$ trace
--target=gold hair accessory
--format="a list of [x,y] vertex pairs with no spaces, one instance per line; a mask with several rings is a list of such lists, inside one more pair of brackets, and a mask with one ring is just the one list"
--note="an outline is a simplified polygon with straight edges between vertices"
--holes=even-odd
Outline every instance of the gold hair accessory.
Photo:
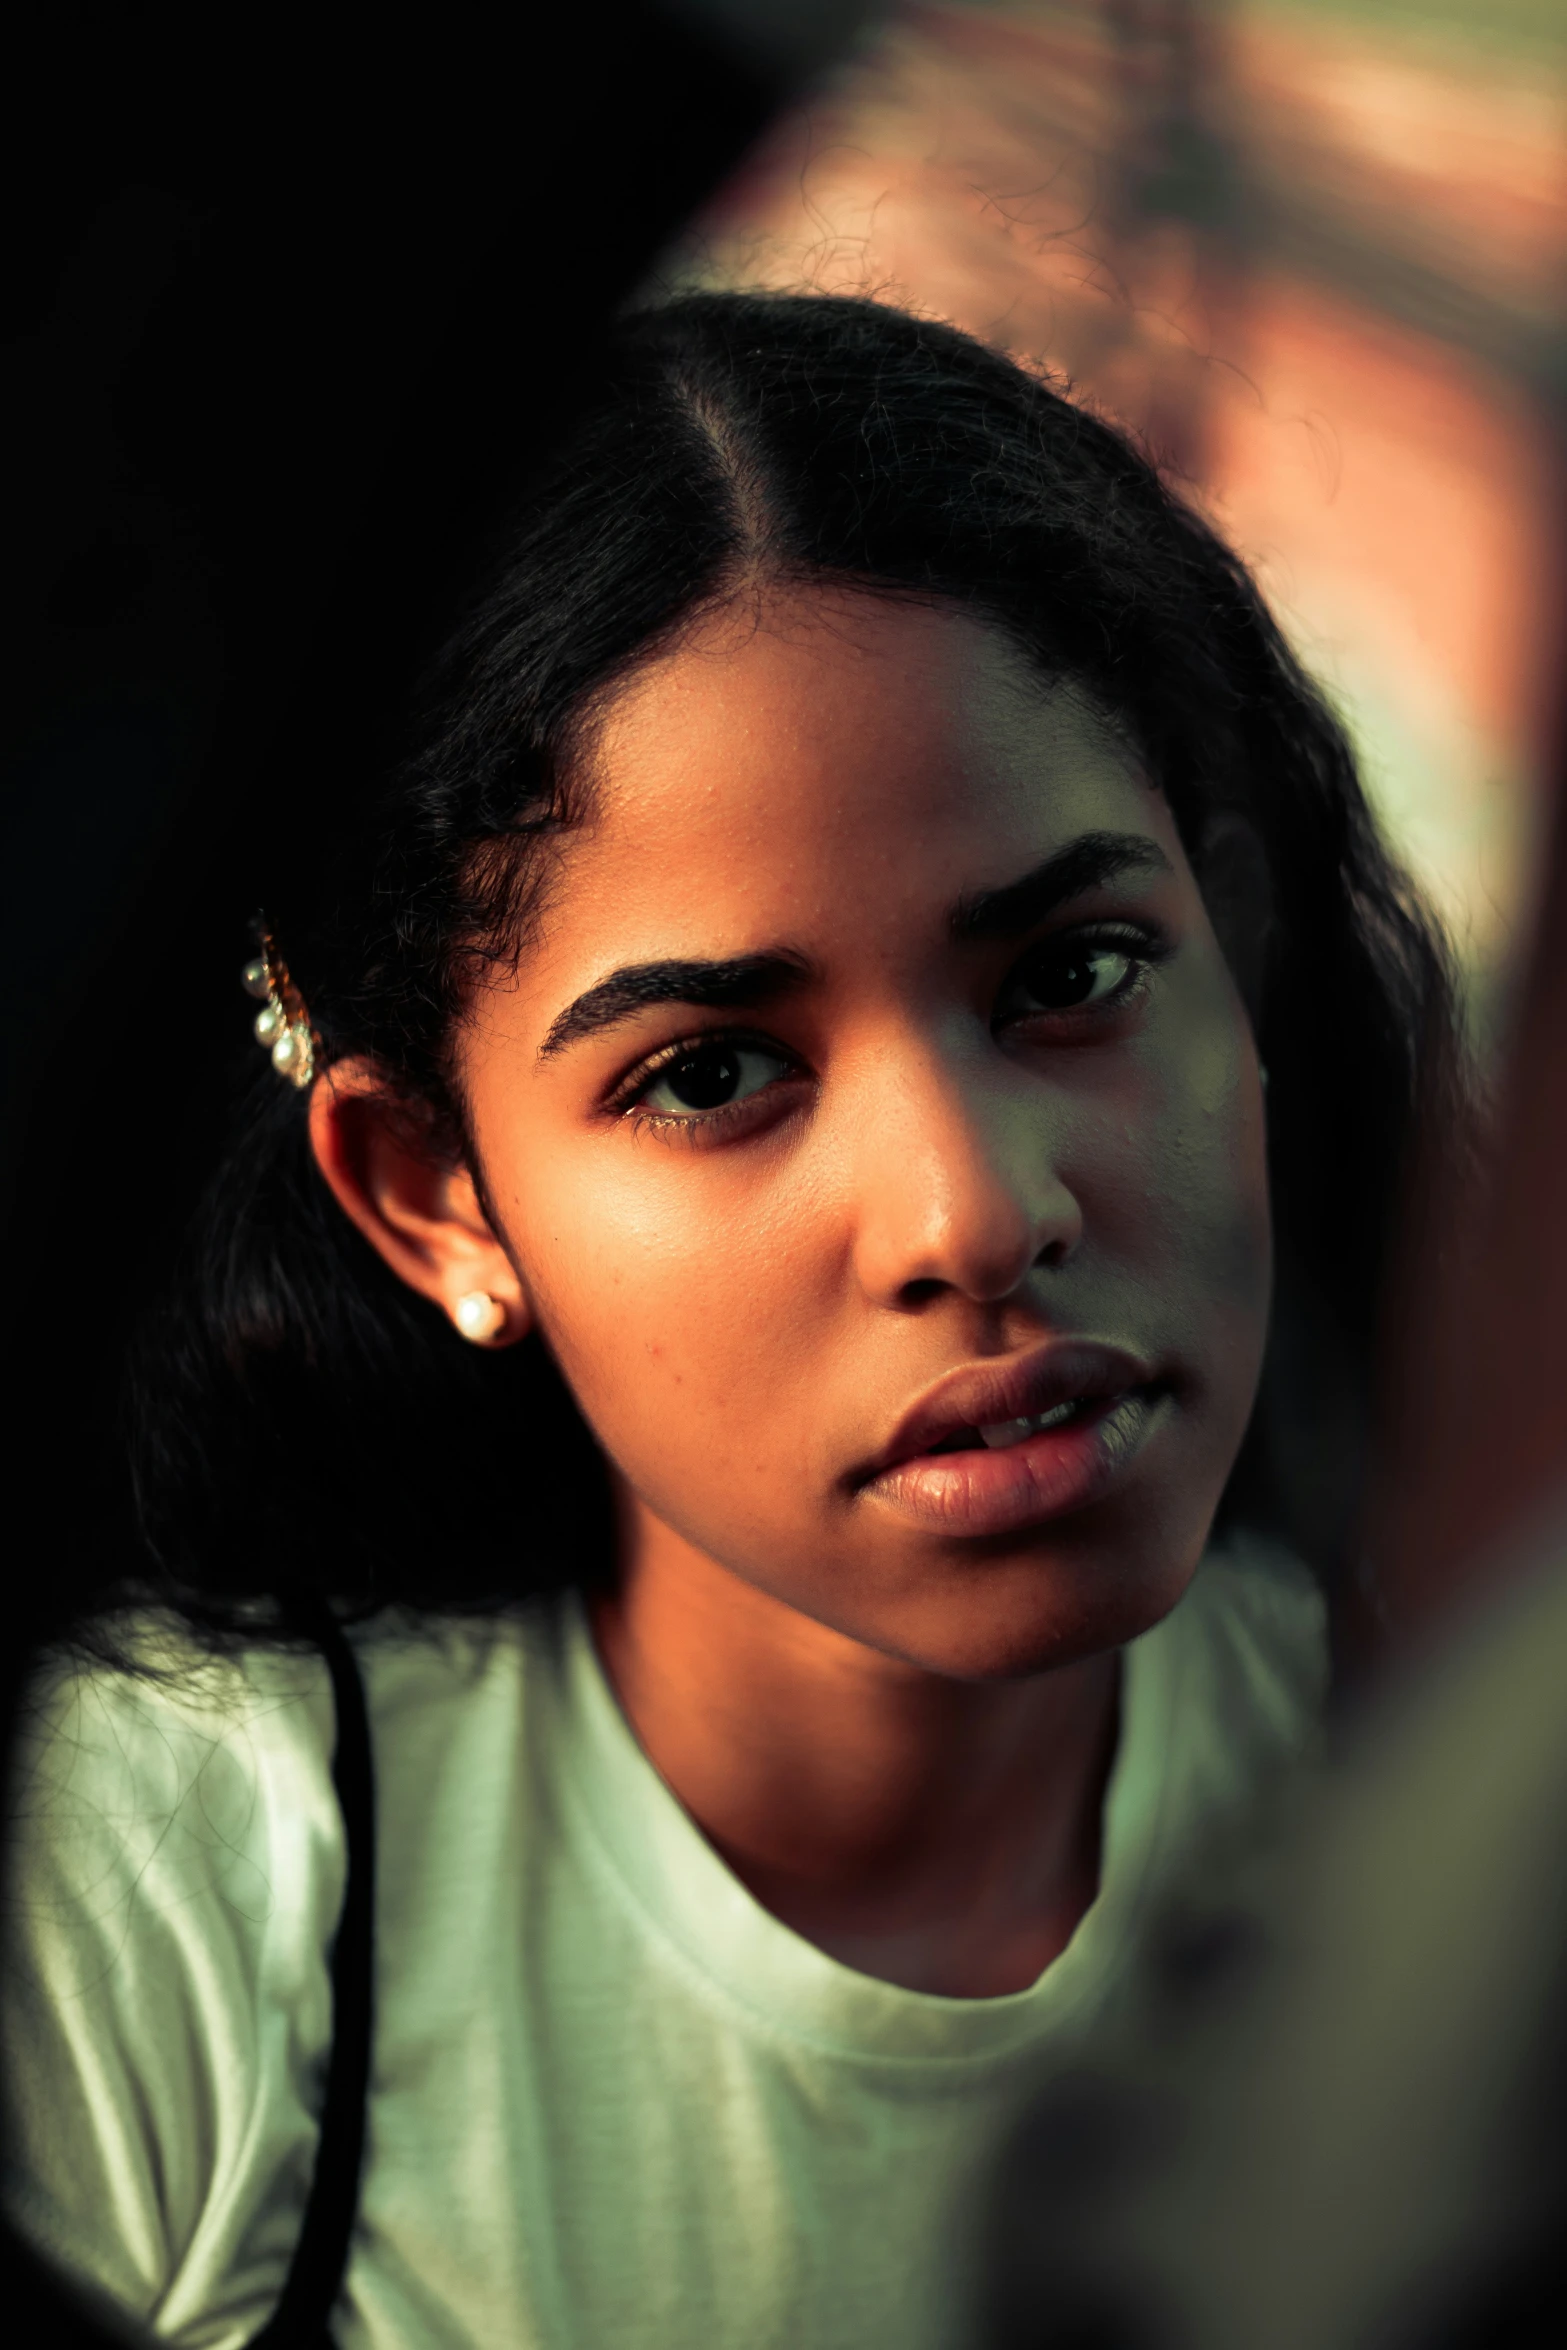
[[269,1051],[274,1068],[297,1088],[304,1089],[314,1078],[319,1042],[306,1006],[268,929],[260,928],[262,955],[245,966],[241,978],[247,993],[263,1002],[253,1024],[258,1042]]

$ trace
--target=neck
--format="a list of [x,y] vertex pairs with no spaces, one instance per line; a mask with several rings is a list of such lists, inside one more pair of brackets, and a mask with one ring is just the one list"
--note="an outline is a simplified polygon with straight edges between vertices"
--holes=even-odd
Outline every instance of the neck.
[[1064,1946],[1097,1889],[1100,1815],[1115,1736],[1118,1660],[1112,1652],[1019,1681],[960,1682],[874,1650],[773,1599],[658,1526],[639,1525],[628,1542],[617,1589],[595,1604],[594,1628],[605,1670],[646,1755],[701,1830],[759,1901],[796,1932],[862,1973],[949,1996],[992,1996],[1026,1987]]

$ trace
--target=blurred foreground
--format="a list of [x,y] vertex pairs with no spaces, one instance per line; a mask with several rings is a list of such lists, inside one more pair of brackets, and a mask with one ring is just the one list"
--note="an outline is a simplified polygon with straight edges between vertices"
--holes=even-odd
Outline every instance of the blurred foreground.
[[1561,2341],[1567,2327],[1567,1523],[1561,1516],[1496,1569],[1514,1585],[1502,1606],[1470,1623],[1361,1731],[1310,1805],[1300,1849],[1272,1889],[1254,1888],[1171,1932],[1161,1985],[1138,2039],[1048,2091],[1012,2152],[1001,2183],[988,2262],[987,2350],[1179,2350],[1505,2350]]

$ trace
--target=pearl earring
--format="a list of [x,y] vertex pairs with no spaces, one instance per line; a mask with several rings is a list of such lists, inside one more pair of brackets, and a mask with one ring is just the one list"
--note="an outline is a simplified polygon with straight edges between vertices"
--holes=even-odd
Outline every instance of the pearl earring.
[[460,1333],[472,1343],[482,1344],[494,1339],[504,1328],[506,1320],[505,1308],[500,1302],[484,1292],[474,1291],[459,1297],[453,1310],[453,1318]]

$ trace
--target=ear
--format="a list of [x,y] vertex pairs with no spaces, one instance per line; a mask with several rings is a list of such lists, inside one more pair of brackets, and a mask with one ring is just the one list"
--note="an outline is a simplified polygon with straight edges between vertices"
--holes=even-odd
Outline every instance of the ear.
[[1275,927],[1273,885],[1266,852],[1258,829],[1238,810],[1218,810],[1207,820],[1194,865],[1205,906],[1255,1031],[1260,1020],[1270,945]]
[[367,1060],[346,1060],[324,1070],[312,1087],[309,1115],[310,1140],[320,1172],[346,1214],[401,1280],[454,1319],[459,1300],[478,1292],[494,1301],[504,1318],[485,1343],[501,1347],[525,1336],[532,1317],[517,1273],[489,1224],[467,1165],[443,1153],[412,1111],[389,1092],[384,1079]]

